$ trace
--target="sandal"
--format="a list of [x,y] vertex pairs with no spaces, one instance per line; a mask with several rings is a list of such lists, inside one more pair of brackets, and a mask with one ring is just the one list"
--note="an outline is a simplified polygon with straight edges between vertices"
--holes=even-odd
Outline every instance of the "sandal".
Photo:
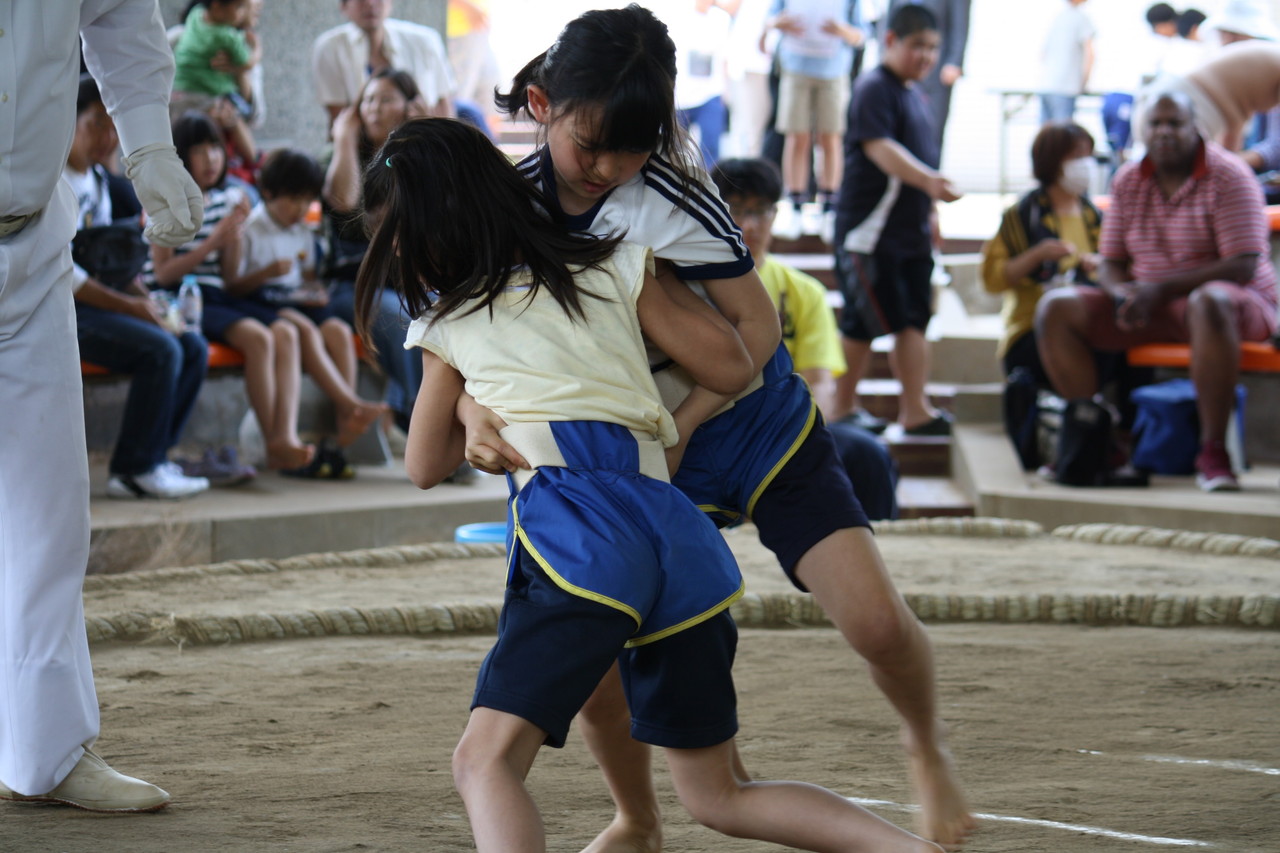
[[326,461],[330,469],[327,475],[329,479],[340,480],[350,480],[356,476],[356,469],[346,458],[342,450],[337,446],[329,443],[327,439],[322,442],[317,454],[322,456]]
[[311,462],[304,466],[290,469],[282,469],[278,472],[283,476],[308,479],[324,479],[332,477],[332,466],[323,446],[318,447]]

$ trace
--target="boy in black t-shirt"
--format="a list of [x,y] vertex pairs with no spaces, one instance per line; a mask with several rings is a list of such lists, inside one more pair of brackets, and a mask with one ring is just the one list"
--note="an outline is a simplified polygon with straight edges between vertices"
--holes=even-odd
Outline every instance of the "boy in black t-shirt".
[[893,11],[884,43],[881,65],[860,77],[852,93],[845,147],[845,169],[836,222],[836,271],[845,299],[841,325],[849,371],[842,379],[837,404],[850,421],[870,426],[871,416],[856,407],[856,387],[870,357],[872,339],[887,334],[895,335],[893,367],[902,387],[897,423],[910,435],[948,435],[951,419],[930,406],[925,391],[928,369],[928,347],[924,332],[932,313],[933,232],[936,200],[955,201],[961,195],[938,170],[940,154],[931,111],[916,87],[937,62],[941,41],[934,15],[920,4],[907,4]]

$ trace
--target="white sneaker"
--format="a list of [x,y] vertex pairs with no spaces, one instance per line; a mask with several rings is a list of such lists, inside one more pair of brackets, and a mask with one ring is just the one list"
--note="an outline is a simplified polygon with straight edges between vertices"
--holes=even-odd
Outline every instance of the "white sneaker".
[[0,799],[22,802],[36,802],[57,803],[97,812],[147,812],[162,809],[170,803],[170,795],[162,789],[144,781],[118,773],[95,753],[86,748],[83,756],[63,781],[47,794],[30,796],[18,794],[0,784]]
[[158,498],[163,499],[179,499],[203,492],[209,488],[209,480],[203,477],[188,477],[182,474],[181,469],[174,462],[162,462],[150,471],[140,475],[113,475],[109,480],[107,486],[108,497],[124,499]]
[[780,240],[797,240],[801,235],[801,217],[795,206],[788,201],[779,202],[772,229],[773,237]]
[[806,235],[819,235],[823,222],[823,211],[821,203],[815,202],[807,202],[801,206],[800,215],[801,232]]
[[836,221],[836,215],[834,210],[822,212],[822,221],[819,236],[823,243],[829,246],[834,246]]

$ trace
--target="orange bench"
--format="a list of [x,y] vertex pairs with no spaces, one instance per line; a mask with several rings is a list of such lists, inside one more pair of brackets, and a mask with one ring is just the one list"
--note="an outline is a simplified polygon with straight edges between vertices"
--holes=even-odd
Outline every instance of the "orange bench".
[[[233,368],[244,367],[244,357],[239,351],[229,346],[211,341],[208,345],[209,354],[208,359],[208,368]],[[103,367],[81,360],[81,376],[90,377],[111,375],[111,371]],[[366,351],[362,341],[359,336],[353,336],[357,358],[366,359]]]
[[[1132,348],[1127,351],[1127,360],[1130,365],[1156,367],[1187,368],[1190,363],[1190,346],[1183,344],[1149,344]],[[1241,344],[1240,370],[1248,372],[1280,372],[1280,351],[1269,343],[1245,342]]]

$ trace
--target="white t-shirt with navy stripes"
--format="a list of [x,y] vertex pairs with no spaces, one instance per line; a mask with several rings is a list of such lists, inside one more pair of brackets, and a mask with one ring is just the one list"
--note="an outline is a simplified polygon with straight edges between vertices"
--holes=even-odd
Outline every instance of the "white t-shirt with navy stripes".
[[545,145],[518,163],[519,172],[541,189],[548,212],[572,231],[599,236],[622,233],[628,241],[652,248],[654,256],[671,262],[681,280],[727,279],[742,276],[754,269],[754,263],[738,229],[713,184],[702,172],[685,192],[681,187],[677,172],[666,160],[654,154],[634,178],[610,191],[592,209],[580,215],[567,215],[559,205],[552,161]]
[[[245,196],[244,191],[237,187],[226,186],[221,188],[213,188],[206,191],[203,223],[192,240],[174,250],[175,255],[181,255],[191,251],[210,236],[219,222],[228,215]],[[221,250],[216,249],[209,252],[192,271],[199,284],[220,288],[224,287],[221,265]],[[152,289],[160,285],[155,280],[152,263],[149,259],[143,273],[144,280]]]

